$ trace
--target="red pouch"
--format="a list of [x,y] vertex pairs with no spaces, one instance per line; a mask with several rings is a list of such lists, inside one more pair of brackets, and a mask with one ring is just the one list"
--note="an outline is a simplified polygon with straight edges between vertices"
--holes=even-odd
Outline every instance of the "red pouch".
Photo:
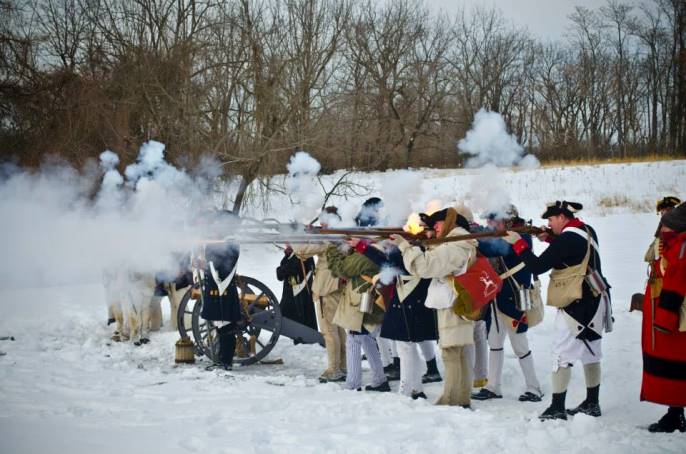
[[458,295],[458,305],[462,310],[469,313],[480,310],[487,304],[494,299],[502,287],[503,282],[486,257],[481,256],[477,258],[476,262],[464,273],[453,278],[453,283]]

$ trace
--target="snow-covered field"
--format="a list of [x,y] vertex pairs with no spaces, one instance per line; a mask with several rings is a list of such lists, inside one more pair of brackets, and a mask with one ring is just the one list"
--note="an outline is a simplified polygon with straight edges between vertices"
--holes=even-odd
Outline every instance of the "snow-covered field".
[[[474,171],[426,170],[411,205],[418,210],[431,198],[447,203],[466,197],[479,186],[485,193],[496,179],[520,209],[523,217],[537,219],[546,201],[565,198],[586,204],[582,218],[598,230],[605,274],[613,287],[615,331],[605,337],[601,399],[603,416],[596,419],[581,414],[566,422],[540,422],[536,416],[547,406],[550,393],[552,311],[549,307],[544,323],[532,330],[530,339],[538,373],[546,394],[543,403],[519,403],[516,398],[523,389],[523,380],[513,352],[506,346],[503,400],[473,403],[474,411],[432,406],[441,389],[441,383],[427,386],[428,401],[413,401],[396,393],[382,394],[344,391],[337,384],[319,384],[317,378],[327,363],[322,347],[295,345],[283,337],[269,357],[284,359],[284,365],[254,365],[228,372],[204,371],[205,362],[177,367],[174,363],[174,343],[179,336],[168,329],[169,307],[164,305],[166,327],[144,347],[110,342],[102,286],[97,282],[83,282],[61,287],[7,288],[0,291],[0,336],[14,336],[15,340],[0,340],[0,453],[15,454],[25,453],[192,452],[358,452],[362,453],[429,452],[584,452],[609,453],[686,452],[685,434],[655,435],[644,429],[664,412],[664,407],[638,401],[641,377],[640,314],[628,312],[630,294],[643,290],[646,270],[641,258],[658,222],[653,210],[655,200],[667,194],[686,196],[686,161],[507,171],[485,177]],[[281,295],[274,270],[282,254],[272,246],[244,246],[238,272],[260,279]],[[390,173],[355,175],[355,181],[370,187],[373,196],[383,191]],[[568,406],[577,404],[585,395],[582,369],[576,366],[568,395]],[[273,197],[269,216],[288,221],[291,209],[285,198]],[[359,204],[364,197],[335,204]]]

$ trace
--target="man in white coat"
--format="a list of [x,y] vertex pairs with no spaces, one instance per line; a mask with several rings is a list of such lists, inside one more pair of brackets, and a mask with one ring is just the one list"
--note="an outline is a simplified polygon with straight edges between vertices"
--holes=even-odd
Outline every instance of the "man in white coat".
[[[464,347],[473,343],[473,322],[454,314],[452,307],[455,297],[451,282],[452,276],[462,274],[476,258],[476,248],[477,242],[473,240],[450,242],[428,247],[426,250],[410,244],[401,236],[394,235],[390,238],[401,250],[405,267],[410,274],[434,280],[429,288],[425,306],[437,309],[439,343],[445,368],[443,394],[435,404],[440,405],[458,405],[464,407],[470,406],[472,380],[470,367]],[[423,216],[424,224],[439,238],[468,234],[469,222],[453,208],[447,208],[427,216]]]

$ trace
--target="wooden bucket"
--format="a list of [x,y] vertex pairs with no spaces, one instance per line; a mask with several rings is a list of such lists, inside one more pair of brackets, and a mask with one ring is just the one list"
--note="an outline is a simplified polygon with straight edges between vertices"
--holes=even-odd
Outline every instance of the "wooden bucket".
[[191,364],[195,364],[195,353],[194,355],[195,347],[193,341],[188,337],[184,336],[176,342],[175,363]]

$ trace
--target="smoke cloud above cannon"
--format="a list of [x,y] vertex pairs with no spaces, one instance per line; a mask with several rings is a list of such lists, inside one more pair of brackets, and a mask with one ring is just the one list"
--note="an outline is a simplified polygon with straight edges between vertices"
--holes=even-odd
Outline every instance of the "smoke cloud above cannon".
[[503,117],[498,112],[491,112],[482,108],[476,114],[471,128],[463,139],[459,141],[457,145],[459,153],[468,156],[466,163],[467,168],[478,169],[477,177],[473,179],[471,186],[467,194],[469,205],[480,210],[482,215],[493,213],[503,214],[512,202],[508,191],[503,182],[503,173],[498,169],[515,167],[524,170],[539,168],[541,164],[535,156],[527,154],[514,135],[509,133]]

